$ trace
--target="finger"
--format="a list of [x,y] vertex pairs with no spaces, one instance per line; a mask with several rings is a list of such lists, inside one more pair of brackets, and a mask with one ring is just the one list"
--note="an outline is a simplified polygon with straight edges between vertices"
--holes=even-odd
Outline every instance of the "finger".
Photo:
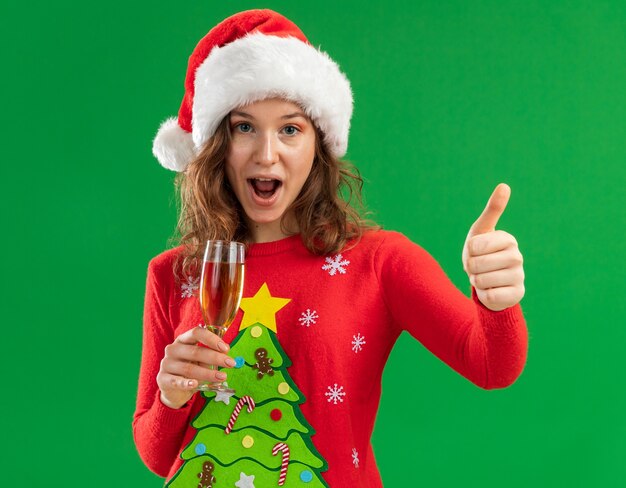
[[485,273],[475,274],[470,275],[470,283],[477,289],[485,290],[493,288],[516,286],[523,282],[524,277],[522,268],[516,268],[512,269],[508,269],[493,271]]
[[485,208],[480,216],[474,223],[470,229],[470,234],[477,235],[495,230],[495,227],[500,217],[506,208],[511,192],[510,187],[504,183],[500,183],[495,189],[487,203]]
[[196,379],[192,379],[167,373],[163,373],[158,380],[158,384],[162,387],[173,388],[184,390],[191,390],[195,389],[198,385],[198,381]]
[[500,311],[519,303],[524,294],[524,290],[523,287],[510,286],[508,287],[504,287],[490,288],[486,290],[477,289],[476,292],[479,299],[483,304],[491,304],[488,308],[495,311]]
[[177,378],[192,379],[200,381],[213,381],[217,380],[222,381],[227,378],[227,373],[214,369],[210,369],[199,364],[177,361],[173,361],[169,362],[164,362],[163,367],[166,373]]
[[493,231],[486,234],[475,235],[468,240],[468,248],[470,256],[476,256],[488,254],[518,246],[516,239],[510,233],[499,230],[497,231]]
[[474,256],[469,257],[467,263],[467,273],[477,274],[520,266],[523,264],[523,258],[517,249],[508,248],[506,249],[482,255]]
[[229,346],[217,335],[205,328],[201,327],[195,327],[178,336],[175,341],[180,343],[194,345],[198,343],[201,343],[212,349],[224,352],[229,351]]
[[178,361],[194,363],[199,363],[207,365],[213,365],[223,367],[234,367],[236,363],[232,358],[225,354],[205,347],[199,347],[198,345],[178,344],[177,347],[173,348],[167,352],[167,357]]

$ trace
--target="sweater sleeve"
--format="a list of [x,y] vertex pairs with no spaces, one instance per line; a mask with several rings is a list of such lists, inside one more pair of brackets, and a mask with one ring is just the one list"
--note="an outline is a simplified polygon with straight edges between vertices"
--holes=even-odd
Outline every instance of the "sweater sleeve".
[[173,342],[174,329],[168,318],[168,290],[157,281],[157,264],[153,258],[148,267],[144,307],[142,353],[136,406],[133,422],[133,435],[139,455],[148,468],[159,476],[166,477],[178,454],[187,424],[190,416],[191,402],[179,409],[173,409],[166,406],[160,401],[160,392],[156,380],[164,353],[165,346]]
[[399,233],[389,233],[377,251],[375,261],[385,301],[398,332],[406,330],[438,358],[472,382],[484,389],[504,388],[514,383],[521,373],[526,362],[528,341],[526,324],[519,304],[495,313],[481,304],[472,286],[472,298],[468,298],[455,286],[432,256],[421,247]]

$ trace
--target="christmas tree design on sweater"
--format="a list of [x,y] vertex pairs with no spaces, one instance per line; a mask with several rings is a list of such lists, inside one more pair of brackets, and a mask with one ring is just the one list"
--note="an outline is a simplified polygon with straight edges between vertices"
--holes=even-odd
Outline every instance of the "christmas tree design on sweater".
[[224,487],[247,488],[263,488],[275,486],[294,487],[329,487],[320,474],[329,467],[311,441],[314,430],[304,417],[299,405],[307,401],[291,378],[287,370],[291,362],[279,343],[276,334],[275,313],[291,300],[272,297],[265,283],[254,297],[242,299],[241,308],[245,311],[239,333],[232,343],[229,355],[235,359],[237,367],[228,369],[228,385],[236,390],[235,394],[203,392],[206,404],[191,424],[197,431],[194,439],[182,450],[183,465],[166,486],[174,488],[183,487],[215,488]]

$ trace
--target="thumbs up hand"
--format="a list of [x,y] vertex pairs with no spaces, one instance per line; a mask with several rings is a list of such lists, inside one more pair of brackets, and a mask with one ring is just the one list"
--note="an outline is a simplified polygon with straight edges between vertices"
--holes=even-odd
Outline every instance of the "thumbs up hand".
[[484,306],[494,311],[499,311],[515,305],[521,300],[525,293],[524,282],[523,257],[519,250],[516,239],[510,234],[501,230],[495,230],[495,226],[506,207],[510,196],[511,190],[508,185],[501,183],[496,188],[492,194],[483,212],[471,227],[467,236],[462,253],[463,267],[476,291],[478,298]]

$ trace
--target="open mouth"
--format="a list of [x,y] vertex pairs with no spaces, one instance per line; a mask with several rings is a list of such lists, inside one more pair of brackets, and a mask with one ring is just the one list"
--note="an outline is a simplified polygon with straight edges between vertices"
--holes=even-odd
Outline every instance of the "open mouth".
[[255,194],[259,197],[263,199],[270,199],[275,194],[278,189],[282,184],[282,182],[278,180],[269,178],[253,178],[248,180]]

